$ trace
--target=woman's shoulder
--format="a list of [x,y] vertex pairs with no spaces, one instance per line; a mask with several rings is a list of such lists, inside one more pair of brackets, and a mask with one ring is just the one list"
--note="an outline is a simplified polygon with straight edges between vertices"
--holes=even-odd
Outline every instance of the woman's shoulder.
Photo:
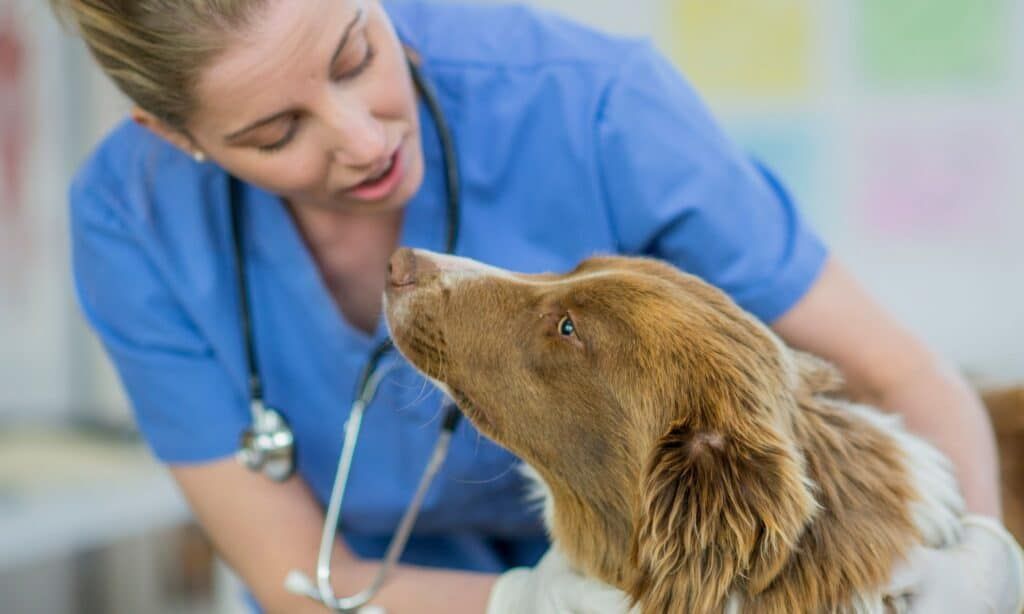
[[187,208],[191,202],[200,207],[204,199],[202,186],[211,180],[210,174],[218,174],[212,165],[201,165],[160,137],[129,119],[125,119],[117,125],[99,142],[76,172],[70,186],[70,202],[73,217],[84,215],[101,215],[118,217],[124,223],[153,218],[154,209],[175,201],[178,207]]
[[390,3],[387,10],[401,38],[412,46],[430,63],[502,68],[533,68],[553,64],[585,64],[614,68],[625,54],[643,44],[639,39],[606,33],[574,21],[551,11],[518,4],[470,4],[409,1]]

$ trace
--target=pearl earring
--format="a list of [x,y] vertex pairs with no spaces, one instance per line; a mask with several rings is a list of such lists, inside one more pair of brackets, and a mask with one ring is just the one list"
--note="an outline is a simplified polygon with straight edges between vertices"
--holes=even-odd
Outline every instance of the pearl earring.
[[201,151],[195,151],[192,155],[193,159],[198,163],[202,163],[206,161],[206,155]]

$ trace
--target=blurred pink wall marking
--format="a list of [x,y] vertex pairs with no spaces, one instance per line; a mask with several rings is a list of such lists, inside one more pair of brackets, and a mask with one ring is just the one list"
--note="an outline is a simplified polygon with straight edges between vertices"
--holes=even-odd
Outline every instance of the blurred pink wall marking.
[[922,239],[955,238],[978,238],[1000,230],[1012,192],[1007,161],[1010,153],[1005,135],[997,133],[997,123],[981,117],[892,122],[887,125],[873,125],[861,148],[862,166],[860,218],[868,230],[894,238]]
[[28,120],[26,105],[27,94],[24,90],[28,86],[25,71],[24,47],[16,24],[12,4],[6,3],[5,12],[0,18],[0,170],[2,194],[0,201],[0,214],[6,224],[12,223],[22,205],[23,185],[23,171],[27,156],[26,124]]

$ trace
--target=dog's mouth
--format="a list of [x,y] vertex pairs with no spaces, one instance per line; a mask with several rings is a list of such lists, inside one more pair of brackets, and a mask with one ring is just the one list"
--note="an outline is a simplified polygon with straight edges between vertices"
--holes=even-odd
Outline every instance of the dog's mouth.
[[401,353],[418,369],[430,377],[445,382],[449,371],[448,366],[447,344],[443,332],[433,325],[432,318],[426,317],[422,318],[418,317],[406,326],[396,327],[392,332],[393,341]]
[[398,327],[392,331],[395,345],[411,364],[428,377],[443,385],[461,411],[471,420],[486,430],[494,426],[487,414],[471,396],[454,383],[449,366],[448,347],[443,332],[432,326],[434,320],[427,315],[424,319],[417,318],[404,327]]
[[420,334],[402,335],[396,340],[396,344],[409,361],[419,370],[442,387],[450,396],[464,415],[484,430],[489,430],[494,426],[488,415],[474,399],[462,388],[456,384],[449,368],[446,351],[425,339]]
[[446,391],[465,416],[484,429],[490,429],[493,425],[486,412],[482,411],[479,405],[462,389],[454,385],[451,377],[446,366],[446,356],[444,352],[415,335],[398,337],[396,344],[411,364]]

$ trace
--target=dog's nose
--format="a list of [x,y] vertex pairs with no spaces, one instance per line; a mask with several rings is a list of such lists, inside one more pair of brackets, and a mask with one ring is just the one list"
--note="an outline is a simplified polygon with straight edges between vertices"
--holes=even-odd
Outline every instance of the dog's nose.
[[416,265],[415,254],[412,250],[405,248],[400,248],[393,253],[388,262],[388,282],[391,287],[400,287],[414,285],[416,280]]
[[389,288],[396,290],[411,289],[424,280],[429,274],[438,271],[437,265],[427,258],[419,254],[415,250],[407,248],[400,248],[393,253],[388,262],[388,282]]

